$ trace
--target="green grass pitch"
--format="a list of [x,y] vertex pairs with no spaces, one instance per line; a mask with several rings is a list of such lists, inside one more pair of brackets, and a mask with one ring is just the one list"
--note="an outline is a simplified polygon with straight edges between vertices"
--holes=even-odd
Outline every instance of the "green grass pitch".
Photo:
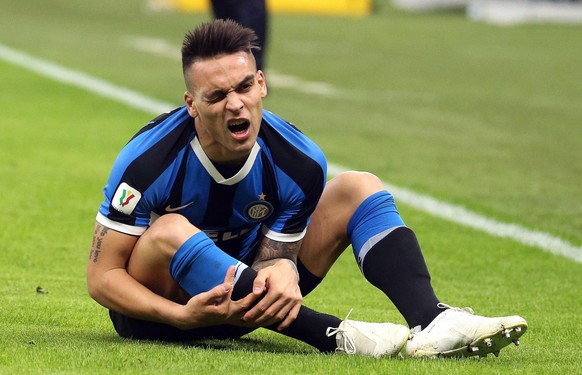
[[[0,60],[0,198],[4,206],[0,219],[0,374],[41,374],[282,373],[311,374],[569,374],[582,373],[581,264],[570,259],[439,219],[402,204],[400,213],[419,236],[439,297],[451,305],[470,306],[480,315],[520,314],[530,322],[521,347],[508,347],[497,357],[454,360],[377,359],[319,354],[308,346],[262,329],[239,341],[208,341],[184,345],[124,341],[116,336],[104,310],[87,296],[84,273],[96,210],[101,200],[101,190],[117,152],[133,134],[154,115],[54,81]],[[580,200],[582,181],[582,99],[579,40],[580,26],[532,25],[505,28],[470,22],[459,12],[418,15],[397,11],[380,1],[373,16],[361,19],[275,15],[272,19],[267,74],[297,76],[304,82],[325,82],[333,94],[312,94],[273,81],[265,106],[296,124],[319,143],[333,163],[374,172],[384,180],[472,210],[493,220],[514,223],[564,239],[579,248],[582,241],[582,207]],[[135,49],[136,38],[156,38],[177,47],[185,31],[209,16],[143,13],[141,0],[88,2],[52,1],[7,2],[0,13],[0,43],[168,102],[180,104],[183,90],[179,60],[172,56]],[[352,319],[405,322],[385,297],[363,280],[348,250],[320,287],[304,300],[308,306],[342,317],[353,307]]]

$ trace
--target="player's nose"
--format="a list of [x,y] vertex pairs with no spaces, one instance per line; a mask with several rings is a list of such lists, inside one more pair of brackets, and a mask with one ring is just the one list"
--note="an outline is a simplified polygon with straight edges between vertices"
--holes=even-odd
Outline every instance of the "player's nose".
[[241,111],[244,106],[244,104],[239,94],[235,92],[232,92],[227,95],[226,102],[226,109],[232,112],[238,113],[237,112]]

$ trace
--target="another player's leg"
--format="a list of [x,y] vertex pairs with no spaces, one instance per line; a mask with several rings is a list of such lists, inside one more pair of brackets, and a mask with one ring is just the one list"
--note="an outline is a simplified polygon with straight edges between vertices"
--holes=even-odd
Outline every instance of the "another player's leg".
[[268,23],[268,11],[265,0],[253,0],[249,1],[233,0],[211,0],[214,17],[218,19],[231,19],[239,23],[243,26],[251,29],[256,33],[260,49],[253,49],[252,53],[255,57],[257,65],[257,69],[264,70],[264,62],[265,50],[267,45]]

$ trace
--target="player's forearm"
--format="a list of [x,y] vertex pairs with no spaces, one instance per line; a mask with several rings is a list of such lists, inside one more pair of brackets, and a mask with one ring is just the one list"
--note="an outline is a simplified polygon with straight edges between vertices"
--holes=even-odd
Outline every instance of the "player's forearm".
[[264,238],[260,248],[259,249],[251,267],[257,271],[274,265],[279,262],[284,261],[294,270],[299,279],[299,276],[296,264],[299,250],[301,245],[301,241],[291,242],[281,242],[272,240],[268,238]]
[[180,326],[180,315],[183,306],[173,302],[154,293],[136,281],[123,269],[116,269],[105,272],[103,275],[88,278],[88,288],[90,296],[96,301],[103,306],[129,316],[145,320],[159,322],[176,326]]
[[301,243],[301,241],[291,242],[281,242],[269,239],[270,238],[264,238],[260,247],[255,257],[252,267],[257,270],[270,266],[283,259],[289,260],[295,265],[297,261],[297,258]]
[[283,261],[287,263],[294,271],[297,276],[297,280],[299,280],[299,273],[297,267],[296,262],[286,258],[277,258],[279,259],[275,259],[258,262],[255,262],[252,267],[254,269],[257,271],[274,265],[279,262]]

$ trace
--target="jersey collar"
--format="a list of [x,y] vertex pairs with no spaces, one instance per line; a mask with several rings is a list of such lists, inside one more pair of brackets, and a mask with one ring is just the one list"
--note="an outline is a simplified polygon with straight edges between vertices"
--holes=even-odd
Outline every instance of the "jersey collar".
[[194,152],[203,166],[216,183],[226,185],[233,185],[239,182],[248,175],[253,166],[261,147],[256,141],[250,154],[241,169],[232,177],[225,179],[210,160],[202,148],[197,136],[196,135],[190,144]]

